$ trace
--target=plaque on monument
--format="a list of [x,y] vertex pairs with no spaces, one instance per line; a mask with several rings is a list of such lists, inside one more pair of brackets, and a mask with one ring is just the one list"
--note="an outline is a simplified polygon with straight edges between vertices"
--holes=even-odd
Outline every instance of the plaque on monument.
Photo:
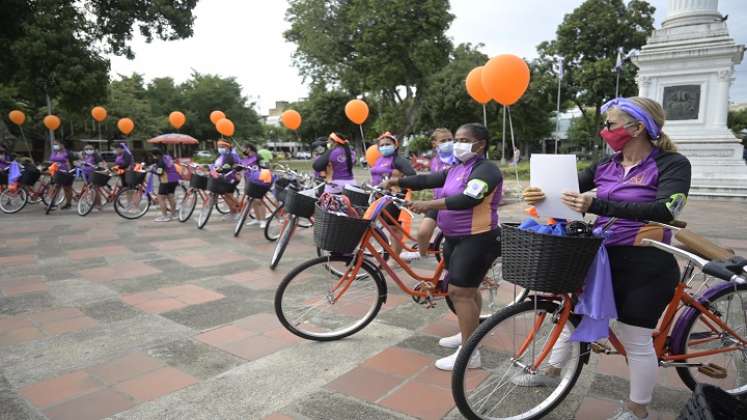
[[679,86],[669,86],[664,88],[663,99],[663,106],[666,113],[667,120],[694,120],[698,119],[700,99],[700,85],[681,85]]

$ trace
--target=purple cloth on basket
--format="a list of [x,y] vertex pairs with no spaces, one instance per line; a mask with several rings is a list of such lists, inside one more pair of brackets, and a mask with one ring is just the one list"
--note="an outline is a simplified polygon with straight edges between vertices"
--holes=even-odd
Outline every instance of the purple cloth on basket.
[[21,172],[20,165],[16,162],[14,161],[10,163],[9,170],[8,180],[9,184],[15,183],[21,176]]
[[[574,309],[575,314],[583,315],[581,322],[570,337],[572,341],[592,342],[603,338],[607,338],[609,333],[609,321],[617,318],[617,314],[609,260],[604,243],[600,248],[587,274],[583,291],[578,297],[578,301]],[[596,228],[594,232],[595,236],[602,236],[601,228]]]

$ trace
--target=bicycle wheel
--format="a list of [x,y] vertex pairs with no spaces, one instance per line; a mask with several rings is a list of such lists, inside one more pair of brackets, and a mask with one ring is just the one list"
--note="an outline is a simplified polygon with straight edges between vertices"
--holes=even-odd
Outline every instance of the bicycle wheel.
[[[713,314],[719,318],[735,332],[737,337],[723,330],[701,312],[693,309],[683,321],[679,321],[672,333],[672,338],[679,337],[672,344],[672,354],[682,354],[730,349],[732,350],[701,357],[691,358],[689,362],[694,363],[713,364],[725,370],[725,377],[715,377],[707,375],[708,370],[701,372],[698,367],[677,367],[677,373],[685,384],[693,390],[698,383],[715,385],[733,395],[747,395],[747,351],[739,344],[747,341],[747,284],[724,285],[723,287],[708,298],[708,305]],[[678,332],[680,324],[683,328],[682,333]]]
[[[306,339],[320,341],[331,341],[349,336],[361,330],[375,318],[386,298],[386,286],[381,272],[366,260],[359,269],[367,273],[363,278],[347,279],[352,277],[355,266],[352,256],[330,256],[312,259],[301,264],[287,274],[278,287],[274,301],[275,310],[279,320],[291,333]],[[345,280],[335,273],[345,273]]]
[[47,203],[45,200],[45,193],[48,188],[49,184],[49,177],[42,175],[34,184],[33,186],[29,186],[27,191],[28,199],[28,203],[36,204],[42,201],[46,207]]
[[[370,243],[375,249],[377,254],[381,255],[385,261],[388,261],[390,257],[388,252],[385,251],[382,245],[372,239]],[[387,243],[391,243],[388,238],[385,231],[379,227],[375,227],[375,229],[379,235],[387,241]],[[317,247],[316,250],[317,256],[322,257],[333,255],[327,251]],[[366,258],[373,261],[374,259],[373,254],[367,250],[364,254]],[[357,277],[361,278],[366,276],[368,274],[359,272]],[[343,272],[335,272],[335,274],[341,276]],[[330,269],[334,270],[334,266]]]
[[273,242],[277,240],[280,236],[282,232],[284,227],[288,221],[290,215],[287,214],[282,206],[280,206],[270,215],[266,222],[266,225],[264,231],[264,236],[268,241]]
[[430,245],[430,250],[435,251],[439,251],[434,254],[435,259],[440,262],[443,251],[444,239],[443,233],[439,229],[438,233]]
[[96,188],[92,187],[84,186],[77,204],[77,211],[80,216],[84,217],[88,215],[92,210],[94,206],[95,199],[96,193]]
[[[222,195],[219,195],[217,199],[214,204],[216,209],[220,214],[224,215],[229,213],[230,212],[230,208],[228,204],[224,199]],[[238,198],[234,192],[234,196],[236,199],[238,203],[239,200],[239,196]]]
[[203,202],[203,205],[198,215],[197,225],[198,229],[203,229],[207,223],[214,207],[216,207],[215,203],[216,201],[216,194],[212,193],[208,193],[209,195],[207,202]]
[[18,187],[15,192],[5,188],[0,195],[0,210],[4,213],[9,214],[13,214],[18,212],[25,207],[29,199],[26,189],[22,187]]
[[297,216],[290,215],[281,232],[279,240],[277,242],[271,257],[270,265],[270,269],[274,270],[277,266],[295,230],[297,222]]
[[[483,321],[495,313],[507,306],[515,304],[524,301],[528,295],[529,291],[517,285],[507,282],[502,279],[502,265],[500,256],[492,265],[479,287],[482,304],[480,320]],[[447,295],[446,301],[449,308],[452,312],[456,313],[453,303]]]
[[[573,330],[573,325],[569,320],[564,328],[564,333],[556,343],[556,350],[547,356],[539,368],[540,373],[547,367],[551,356],[555,357],[554,366],[561,369],[556,383],[539,386],[520,386],[516,384],[531,379],[533,374],[526,366],[532,366],[558,323],[556,315],[562,307],[555,301],[536,301],[528,301],[507,307],[482,323],[469,339],[458,355],[452,377],[452,394],[459,410],[467,419],[539,419],[556,407],[569,393],[580,375],[584,361],[581,355],[585,354],[587,345],[564,339],[563,351],[559,351],[558,345],[564,337],[569,337]],[[468,369],[468,362],[479,347],[482,369]]]
[[140,218],[148,212],[151,204],[151,199],[150,195],[144,192],[139,186],[138,188],[126,188],[120,191],[115,198],[114,203],[114,208],[118,215],[129,220],[134,220]]
[[182,202],[187,193],[188,189],[181,180],[177,185],[177,186],[175,190],[174,197],[176,205],[177,206],[176,211],[179,211]]
[[240,216],[234,229],[234,237],[238,237],[245,224],[247,218],[250,212],[253,203],[253,199],[249,198],[242,209]]
[[194,190],[190,189],[184,196],[179,206],[178,215],[178,220],[183,223],[189,220],[195,209],[197,200],[198,193]]
[[[45,214],[49,214],[53,208],[59,205],[58,198],[60,187],[56,185],[51,186],[53,187],[47,189],[48,193],[46,195],[46,199],[45,201],[46,205]],[[64,193],[63,195],[62,195],[64,200]]]

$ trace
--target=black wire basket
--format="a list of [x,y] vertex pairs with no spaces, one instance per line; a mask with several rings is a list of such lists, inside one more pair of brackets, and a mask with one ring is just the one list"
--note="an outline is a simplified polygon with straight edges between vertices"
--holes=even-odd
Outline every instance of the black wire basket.
[[285,191],[285,196],[284,207],[286,212],[302,218],[309,218],[314,215],[316,202],[317,201],[316,197],[305,195],[292,188],[287,188]]
[[710,420],[733,419],[747,419],[747,404],[739,400],[718,387],[707,384],[698,384],[692,396],[680,412],[677,420]]
[[191,189],[192,188],[193,188],[201,190],[205,190],[207,189],[208,177],[204,175],[194,174],[192,174],[189,185]]
[[129,170],[125,172],[124,182],[125,186],[130,187],[134,187],[141,184],[145,181],[146,176],[146,172],[132,171]]
[[70,185],[74,182],[75,176],[73,173],[64,172],[59,170],[55,173],[54,178],[54,183],[59,185],[66,186]]
[[274,183],[273,189],[275,197],[280,201],[283,202],[286,200],[286,195],[288,187],[298,187],[298,182],[292,179],[288,178],[278,178]]
[[370,226],[371,220],[353,218],[343,215],[334,214],[316,205],[314,215],[314,241],[317,247],[333,253],[346,254],[352,253],[360,242],[365,232]]
[[108,184],[109,181],[111,177],[109,174],[100,172],[93,172],[91,175],[91,182],[94,186],[98,187],[102,187]]
[[41,175],[41,173],[36,167],[30,166],[25,166],[20,177],[20,183],[27,186],[33,186],[37,182]]
[[207,183],[207,190],[213,193],[219,194],[223,194],[232,193],[235,189],[235,185],[225,180],[224,178],[220,177],[212,178],[214,177],[209,177]]
[[588,271],[602,243],[602,238],[588,237],[555,236],[519,229],[517,224],[503,224],[501,242],[503,279],[529,290],[552,293],[574,293],[582,288]]
[[369,200],[370,194],[358,189],[357,187],[351,187],[355,189],[350,189],[346,186],[343,190],[343,195],[347,196],[350,200],[351,204],[356,207],[363,207],[367,208],[369,205]]
[[270,190],[270,186],[263,185],[257,184],[246,180],[245,190],[245,194],[250,198],[259,199],[263,198],[266,193]]

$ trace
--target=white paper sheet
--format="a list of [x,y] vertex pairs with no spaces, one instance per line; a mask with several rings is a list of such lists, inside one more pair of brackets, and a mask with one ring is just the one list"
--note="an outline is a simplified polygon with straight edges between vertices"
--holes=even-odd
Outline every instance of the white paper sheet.
[[578,178],[575,155],[562,155],[532,154],[530,160],[530,185],[541,189],[545,193],[546,199],[536,205],[538,215],[542,218],[561,218],[571,220],[579,220],[583,218],[581,214],[571,209],[561,202],[560,197],[563,192],[579,192]]

